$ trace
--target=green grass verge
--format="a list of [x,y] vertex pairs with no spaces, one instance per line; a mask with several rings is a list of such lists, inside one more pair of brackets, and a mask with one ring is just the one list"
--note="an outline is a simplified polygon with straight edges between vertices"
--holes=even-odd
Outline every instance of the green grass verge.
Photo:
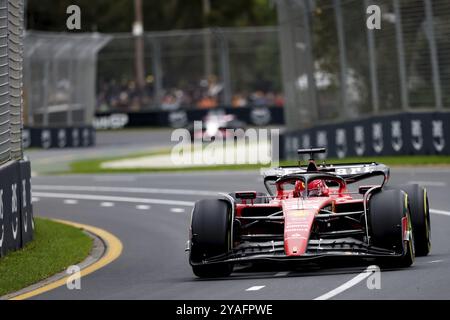
[[81,262],[87,257],[91,250],[93,243],[92,239],[79,229],[43,218],[35,218],[35,227],[34,240],[26,245],[24,249],[9,253],[0,259],[0,296],[17,291],[64,270],[69,266]]
[[47,171],[40,172],[40,174],[47,175],[53,175],[77,173],[96,173],[101,171],[106,173],[106,170],[102,169],[101,166],[102,163],[107,161],[124,160],[122,159],[145,157],[143,156],[161,155],[170,153],[170,149],[157,149],[159,150],[145,151],[139,152],[126,155],[110,157],[96,158],[91,158],[80,160],[76,160],[70,163],[70,170],[66,171],[55,171],[45,172]]
[[[124,157],[108,158],[90,159],[75,161],[70,164],[70,171],[60,172],[66,174],[70,173],[77,174],[115,173],[130,173],[155,172],[197,171],[218,170],[247,170],[258,169],[265,166],[252,164],[240,165],[225,165],[194,167],[172,167],[150,168],[130,168],[120,169],[100,168],[103,162],[114,160],[120,160],[145,156],[169,153],[166,151],[161,151],[159,152],[148,153],[137,155],[132,155]],[[450,165],[450,156],[444,156],[435,155],[431,156],[391,156],[369,157],[359,157],[340,159],[327,159],[327,163],[369,162],[376,161],[390,166],[445,165]],[[281,161],[280,165],[296,165],[297,161]]]

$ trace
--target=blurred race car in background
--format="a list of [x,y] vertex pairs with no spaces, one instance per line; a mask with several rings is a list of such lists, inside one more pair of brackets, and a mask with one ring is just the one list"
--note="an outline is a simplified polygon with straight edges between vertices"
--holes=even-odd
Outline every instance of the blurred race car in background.
[[[324,148],[298,150],[299,155],[310,154],[309,164],[305,165],[273,168],[265,173],[264,184],[269,194],[253,191],[240,191],[228,194],[221,194],[222,198],[199,200],[194,206],[191,217],[190,234],[186,249],[189,253],[189,262],[195,275],[199,277],[221,277],[230,275],[235,264],[274,262],[288,263],[319,262],[334,259],[355,259],[397,267],[407,267],[414,263],[415,256],[426,256],[430,251],[430,218],[427,191],[417,184],[398,186],[386,186],[389,176],[389,168],[380,163],[332,164],[316,164],[314,154],[326,152]],[[366,185],[358,185],[355,191],[349,191],[350,186],[365,179],[373,180],[381,177],[381,183]]]
[[[246,127],[246,123],[238,119],[235,115],[231,114],[227,114],[222,110],[214,110],[216,111],[211,111],[204,117],[200,127],[197,128],[193,123],[188,128],[191,136],[191,140],[199,140],[210,141],[216,138],[220,135],[223,139],[228,138],[233,138],[237,133],[237,136],[244,135],[243,131]],[[232,130],[242,129],[242,132],[229,130],[226,129],[234,129]]]

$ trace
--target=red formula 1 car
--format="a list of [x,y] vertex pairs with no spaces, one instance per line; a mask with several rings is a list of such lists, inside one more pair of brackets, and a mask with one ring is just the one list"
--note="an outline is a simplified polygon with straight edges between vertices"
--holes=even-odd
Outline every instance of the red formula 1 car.
[[[326,151],[321,148],[300,150],[298,154],[311,154],[309,164],[305,166],[275,168],[266,172],[264,182],[269,194],[252,191],[247,191],[224,194],[222,199],[207,199],[196,202],[191,219],[190,238],[188,242],[189,260],[195,275],[199,277],[221,277],[230,275],[235,264],[267,262],[285,262],[289,263],[316,262],[338,258],[374,261],[396,267],[408,267],[413,263],[416,255],[427,255],[430,250],[430,216],[426,190],[418,185],[408,185],[395,187],[385,186],[389,176],[389,167],[376,163],[345,164],[339,165],[316,164],[313,154]],[[354,192],[350,190],[356,182],[375,177],[382,178],[381,184],[359,185]]]

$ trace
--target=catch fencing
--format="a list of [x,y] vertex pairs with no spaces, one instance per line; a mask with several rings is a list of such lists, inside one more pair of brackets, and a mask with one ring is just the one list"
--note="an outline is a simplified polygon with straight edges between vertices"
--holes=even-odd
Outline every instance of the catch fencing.
[[[432,111],[444,111],[450,109],[450,2],[445,0],[278,0],[277,7],[279,16],[280,38],[287,127],[292,130],[308,128],[319,123],[341,122],[372,116],[391,114],[401,112]],[[367,20],[374,14],[373,5],[380,9],[380,29],[368,29]]]
[[23,157],[22,130],[23,126],[22,115],[23,100],[22,95],[23,88],[22,81],[23,51],[23,23],[24,7],[23,0],[0,0],[0,257],[4,256],[8,251],[19,249],[32,239],[34,226],[31,199],[31,171],[30,162]]
[[444,0],[278,0],[277,5],[279,20],[279,34],[285,102],[285,116],[287,131],[282,142],[283,147],[281,152],[285,158],[297,158],[296,149],[311,147],[328,147],[328,156],[337,158],[387,155],[450,154],[450,1]]
[[25,92],[26,125],[36,127],[78,126],[87,124],[92,122],[95,104],[96,71],[97,63],[96,59],[98,50],[108,41],[108,37],[97,34],[70,34],[27,31],[25,38],[25,64],[24,68]]
[[109,37],[97,33],[79,34],[55,33],[32,31],[27,31],[25,36],[24,57],[24,70],[25,124],[24,141],[26,148],[31,146],[47,148],[56,147],[75,147],[92,145],[94,141],[94,132],[92,125],[96,102],[97,52],[108,42]]
[[0,3],[0,165],[9,161],[21,159],[23,154],[21,145],[22,113],[21,109],[22,103],[22,59],[23,7],[20,1],[10,1],[2,0]]
[[[193,30],[180,30],[153,32],[146,32],[139,36],[128,34],[113,34],[111,40],[98,54],[98,89],[97,112],[132,112],[158,110],[167,111],[195,109],[211,109],[221,106],[234,107],[283,105],[279,60],[278,29],[275,25],[270,27],[216,28]],[[142,61],[138,60],[137,50],[139,41],[143,44]],[[141,81],[137,76],[141,72]]]

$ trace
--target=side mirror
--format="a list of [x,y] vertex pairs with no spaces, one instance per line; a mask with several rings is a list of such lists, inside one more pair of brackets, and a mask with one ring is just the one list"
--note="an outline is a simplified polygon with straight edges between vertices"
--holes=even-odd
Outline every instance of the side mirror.
[[257,195],[258,194],[254,191],[239,191],[235,193],[235,197],[238,199],[245,200],[252,200],[256,199]]
[[364,186],[359,186],[358,190],[359,194],[363,195],[370,189],[376,186],[374,185],[366,185]]

